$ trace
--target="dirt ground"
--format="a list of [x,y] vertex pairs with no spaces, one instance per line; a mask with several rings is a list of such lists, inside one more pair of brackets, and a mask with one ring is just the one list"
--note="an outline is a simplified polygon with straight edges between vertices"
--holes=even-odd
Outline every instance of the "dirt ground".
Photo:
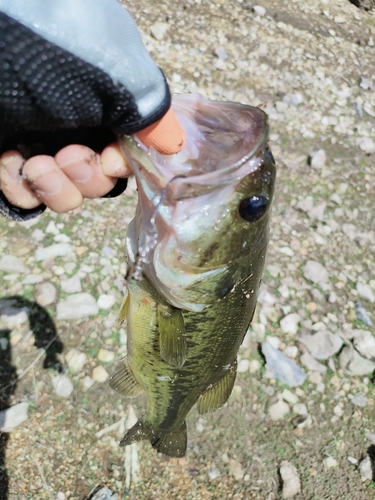
[[[335,354],[320,377],[307,369],[308,379],[300,388],[290,389],[311,416],[306,425],[292,408],[280,421],[270,419],[269,408],[287,388],[268,376],[258,346],[263,334],[280,339],[280,348],[297,347],[295,360],[301,367],[300,356],[304,351],[295,335],[282,332],[279,319],[291,312],[297,312],[306,325],[323,322],[333,332],[339,333],[350,327],[375,331],[356,319],[357,282],[375,284],[374,153],[366,154],[363,138],[375,138],[375,15],[358,9],[347,0],[263,1],[264,15],[254,13],[253,5],[245,0],[184,0],[180,2],[133,0],[123,2],[133,14],[144,35],[146,46],[165,72],[174,92],[198,92],[208,98],[262,105],[271,118],[271,146],[279,168],[264,288],[277,299],[264,318],[260,306],[253,323],[257,324],[240,353],[241,359],[258,360],[260,369],[239,374],[231,398],[224,408],[203,418],[194,409],[188,417],[188,449],[185,459],[171,459],[157,455],[147,442],[137,444],[132,458],[117,446],[129,417],[129,404],[139,417],[145,401],[124,399],[109,388],[106,382],[89,385],[94,367],[103,366],[109,374],[125,352],[124,333],[114,325],[115,313],[120,304],[124,261],[124,234],[135,209],[136,193],[133,183],[123,196],[114,200],[89,201],[71,214],[58,215],[47,212],[33,224],[18,224],[0,220],[0,253],[18,256],[31,273],[54,285],[58,298],[44,308],[35,303],[39,283],[28,282],[22,274],[0,271],[2,300],[12,297],[14,307],[27,310],[28,321],[13,327],[0,326],[0,337],[8,340],[0,345],[0,386],[15,383],[3,393],[0,410],[24,400],[29,403],[28,421],[0,438],[0,500],[86,499],[97,485],[106,485],[123,499],[238,499],[282,500],[281,461],[289,461],[296,467],[302,486],[295,500],[375,500],[375,481],[363,480],[358,467],[362,459],[375,456],[375,445],[367,431],[375,433],[373,375],[351,376],[342,369]],[[89,319],[56,320],[56,303],[70,295],[61,286],[61,280],[79,274],[82,288],[96,299],[102,294],[113,295],[117,301],[109,313],[103,310]],[[322,263],[329,272],[328,284],[314,285],[303,277],[303,267],[308,259]],[[66,240],[72,247],[67,255],[38,261],[35,251]],[[66,353],[74,347],[87,356],[85,365],[77,374],[67,367]],[[73,384],[73,391],[67,398],[54,393],[52,380],[64,373]],[[309,154],[323,148],[328,159],[317,170],[308,165]],[[309,213],[297,209],[296,204],[310,196],[321,212]],[[352,405],[351,396],[360,393],[367,397],[365,406]],[[361,300],[375,324],[374,303]],[[161,39],[155,38],[155,23],[161,23]],[[99,350],[113,353],[107,363]],[[45,355],[43,350],[55,338]],[[335,460],[328,466],[327,457]]]

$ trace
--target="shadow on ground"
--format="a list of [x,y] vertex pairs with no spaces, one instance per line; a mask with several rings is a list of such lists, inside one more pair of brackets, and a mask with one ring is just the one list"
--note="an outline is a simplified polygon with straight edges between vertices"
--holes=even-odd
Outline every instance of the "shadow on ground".
[[[44,368],[52,368],[60,372],[62,371],[62,367],[56,355],[63,351],[63,344],[58,338],[54,323],[46,310],[35,302],[31,301],[19,296],[12,296],[0,298],[0,316],[3,315],[10,317],[18,315],[21,311],[25,311],[28,317],[29,326],[34,336],[36,348],[45,350]],[[0,411],[5,410],[11,405],[11,398],[15,391],[18,380],[16,368],[12,365],[11,348],[11,329],[6,328],[0,329]],[[0,500],[6,500],[8,497],[8,476],[6,468],[6,448],[9,435],[7,432],[0,432]],[[0,429],[2,425],[0,417]]]

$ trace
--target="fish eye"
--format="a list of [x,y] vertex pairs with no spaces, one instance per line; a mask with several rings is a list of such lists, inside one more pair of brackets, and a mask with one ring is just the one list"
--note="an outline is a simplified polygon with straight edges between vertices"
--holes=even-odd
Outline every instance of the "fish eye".
[[266,195],[254,195],[249,198],[242,200],[239,207],[239,213],[242,218],[248,222],[255,222],[261,218],[266,212],[269,200]]

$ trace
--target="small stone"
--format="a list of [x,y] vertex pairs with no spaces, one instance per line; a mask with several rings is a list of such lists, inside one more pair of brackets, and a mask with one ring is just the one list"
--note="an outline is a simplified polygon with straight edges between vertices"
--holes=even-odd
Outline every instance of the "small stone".
[[241,463],[233,459],[230,459],[229,462],[229,469],[231,474],[235,479],[236,480],[242,480],[242,479],[244,475],[243,467],[242,467]]
[[220,47],[217,47],[215,50],[215,52],[218,58],[221,60],[226,61],[224,60],[228,59],[228,55],[224,48]]
[[358,393],[352,397],[351,400],[352,404],[359,407],[365,407],[367,403],[367,397],[361,393]]
[[28,269],[24,264],[21,259],[13,255],[3,255],[0,260],[0,270],[5,272],[12,273],[17,273],[24,274],[28,272]]
[[61,287],[64,292],[69,293],[74,293],[81,292],[82,290],[80,278],[78,274],[76,274],[69,278],[61,280]]
[[43,307],[50,305],[56,301],[57,296],[57,292],[56,287],[51,283],[46,281],[37,285],[35,293],[35,299],[38,304]]
[[266,359],[267,366],[271,371],[274,377],[274,378],[291,387],[299,386],[306,380],[307,376],[305,372],[293,361],[289,358],[273,347],[267,342],[263,342],[261,345],[262,351]]
[[106,382],[109,377],[108,373],[107,372],[104,367],[100,365],[100,366],[95,367],[92,371],[92,378],[95,382],[102,383]]
[[0,319],[3,327],[7,329],[12,330],[20,326],[28,321],[29,315],[28,317],[29,311],[27,308],[12,307],[8,307],[1,311],[0,312]]
[[282,419],[290,410],[289,405],[280,399],[279,401],[274,404],[270,406],[268,411],[270,416],[271,420],[276,421]]
[[[316,219],[320,221],[324,221],[324,214],[326,206],[326,202],[322,202],[314,207],[310,210],[308,212],[308,216],[312,219]],[[316,242],[319,244],[325,245],[326,239],[325,241],[323,237],[316,233],[315,238]]]
[[73,391],[73,385],[71,381],[67,376],[63,375],[58,375],[52,379],[52,383],[54,388],[54,392],[59,396],[64,397],[66,398],[70,396]]
[[157,22],[150,26],[150,32],[152,37],[159,41],[161,41],[164,37],[169,27],[168,23]]
[[268,342],[273,348],[278,349],[281,343],[281,341],[278,337],[269,335],[266,338],[266,342]]
[[301,317],[296,313],[291,313],[286,316],[280,321],[280,325],[281,329],[284,333],[291,334],[293,335],[297,333],[299,322],[301,321]]
[[212,468],[208,470],[208,475],[211,480],[213,480],[219,477],[221,474],[220,470],[217,468]]
[[309,162],[311,167],[315,169],[321,169],[325,166],[326,162],[326,153],[324,149],[320,149],[317,151],[313,152],[310,156],[310,160]]
[[298,403],[293,406],[293,412],[300,415],[307,415],[308,413],[306,405],[302,403]]
[[301,490],[301,485],[299,476],[296,467],[291,463],[287,461],[282,461],[280,468],[280,475],[283,483],[282,490],[282,494],[284,499],[291,499],[295,497]]
[[56,235],[60,234],[60,232],[56,225],[54,221],[50,221],[47,226],[45,230],[45,232],[51,234]]
[[77,349],[73,348],[68,351],[68,352],[65,357],[66,360],[69,368],[71,370],[75,373],[81,372],[83,368],[87,361],[87,356],[86,354],[81,352]]
[[98,356],[97,356],[99,361],[108,363],[109,362],[113,361],[113,360],[115,357],[115,353],[112,351],[111,351],[101,348],[99,351]]
[[375,369],[375,363],[362,357],[355,349],[349,346],[345,346],[341,352],[339,356],[339,361],[341,369],[345,371],[348,375],[366,375],[372,373]]
[[262,6],[258,5],[254,5],[253,8],[254,12],[261,17],[264,17],[266,14],[266,9]]
[[56,496],[56,500],[66,500],[66,497],[64,493],[60,491],[59,491]]
[[85,392],[91,388],[94,384],[95,382],[91,377],[87,376],[85,376],[81,381],[83,389],[84,393]]
[[316,261],[308,260],[303,269],[303,274],[306,279],[311,281],[314,283],[326,283],[328,279],[328,273],[326,269],[323,265]]
[[284,389],[282,393],[282,398],[287,402],[293,405],[294,405],[298,403],[298,396],[293,393],[287,389]]
[[32,238],[39,242],[43,240],[45,236],[44,232],[40,229],[36,228],[31,234]]
[[375,433],[370,432],[368,429],[365,429],[365,434],[366,438],[371,444],[375,445]]
[[249,370],[250,373],[254,373],[258,372],[261,366],[261,364],[258,360],[254,359],[250,361]]
[[356,288],[360,297],[372,303],[375,302],[375,296],[370,286],[369,285],[358,282]]
[[325,373],[327,369],[327,367],[318,361],[313,357],[311,355],[307,350],[300,358],[302,363],[307,369],[312,370],[315,372]]
[[340,405],[336,405],[333,409],[334,414],[338,417],[342,417],[344,413],[343,409]]
[[42,275],[34,274],[28,274],[30,275],[26,275],[22,282],[23,285],[34,284],[40,283],[44,281],[44,279]]
[[28,419],[28,402],[22,402],[4,410],[0,411],[0,432],[11,432],[15,428],[20,425]]
[[332,468],[337,466],[338,464],[338,462],[331,456],[329,456],[323,460],[323,463],[326,469]]
[[250,365],[250,361],[247,359],[241,359],[238,364],[237,372],[240,373],[244,373],[249,371]]
[[101,294],[103,295],[100,295],[97,302],[100,310],[108,310],[114,305],[116,300],[114,296],[105,294]]
[[362,321],[365,325],[370,327],[373,326],[372,320],[371,319],[367,311],[363,305],[359,300],[355,304],[355,309],[358,320]]
[[365,137],[360,140],[359,145],[360,149],[365,152],[365,153],[370,155],[371,154],[375,153],[375,142],[369,137]]
[[361,355],[368,359],[375,359],[375,338],[369,331],[357,329],[352,331],[354,345]]
[[99,311],[98,305],[94,297],[88,293],[84,292],[71,295],[64,301],[60,301],[57,305],[56,312],[56,320],[68,320],[85,318],[85,317],[97,315]]
[[356,465],[358,462],[358,460],[351,456],[348,456],[347,459],[351,464]]
[[90,500],[118,500],[118,494],[112,491],[107,487],[102,487],[97,491],[95,492],[93,496],[90,497]]
[[68,255],[72,252],[72,245],[68,243],[58,243],[48,247],[36,249],[35,256],[36,261],[42,261],[53,258],[58,257],[62,257]]
[[307,196],[307,197],[297,202],[297,203],[295,206],[295,208],[304,212],[308,212],[312,209],[314,205],[314,201],[312,196]]
[[361,461],[359,465],[359,469],[362,482],[371,481],[373,480],[372,464],[369,456],[365,456],[367,457]]
[[297,346],[290,346],[286,347],[284,351],[283,351],[286,356],[293,359],[297,358],[298,354],[298,350]]
[[338,298],[336,293],[333,291],[331,291],[328,298],[328,302],[332,304],[336,303],[337,302],[337,298]]
[[316,371],[313,371],[309,376],[309,381],[314,384],[318,385],[322,383],[322,376],[320,372]]
[[324,360],[329,358],[340,350],[343,344],[343,341],[339,335],[326,331],[321,330],[314,334],[311,334],[305,331],[301,332],[297,335],[297,339],[307,347],[310,353],[315,359]]

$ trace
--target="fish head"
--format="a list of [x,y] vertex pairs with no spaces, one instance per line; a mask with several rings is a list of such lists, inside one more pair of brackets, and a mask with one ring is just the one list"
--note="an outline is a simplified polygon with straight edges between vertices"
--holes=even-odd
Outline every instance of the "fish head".
[[129,227],[127,237],[127,249],[130,268],[137,268],[154,286],[163,297],[175,307],[193,311],[199,311],[223,298],[235,288],[237,284],[251,276],[260,259],[263,264],[268,238],[269,218],[275,183],[275,163],[267,144],[268,134],[267,116],[261,109],[234,103],[206,101],[199,96],[177,96],[173,102],[174,109],[187,134],[187,145],[181,153],[166,157],[153,150],[147,150],[133,139],[127,138],[124,149],[133,167],[137,181],[139,198],[136,215]]

